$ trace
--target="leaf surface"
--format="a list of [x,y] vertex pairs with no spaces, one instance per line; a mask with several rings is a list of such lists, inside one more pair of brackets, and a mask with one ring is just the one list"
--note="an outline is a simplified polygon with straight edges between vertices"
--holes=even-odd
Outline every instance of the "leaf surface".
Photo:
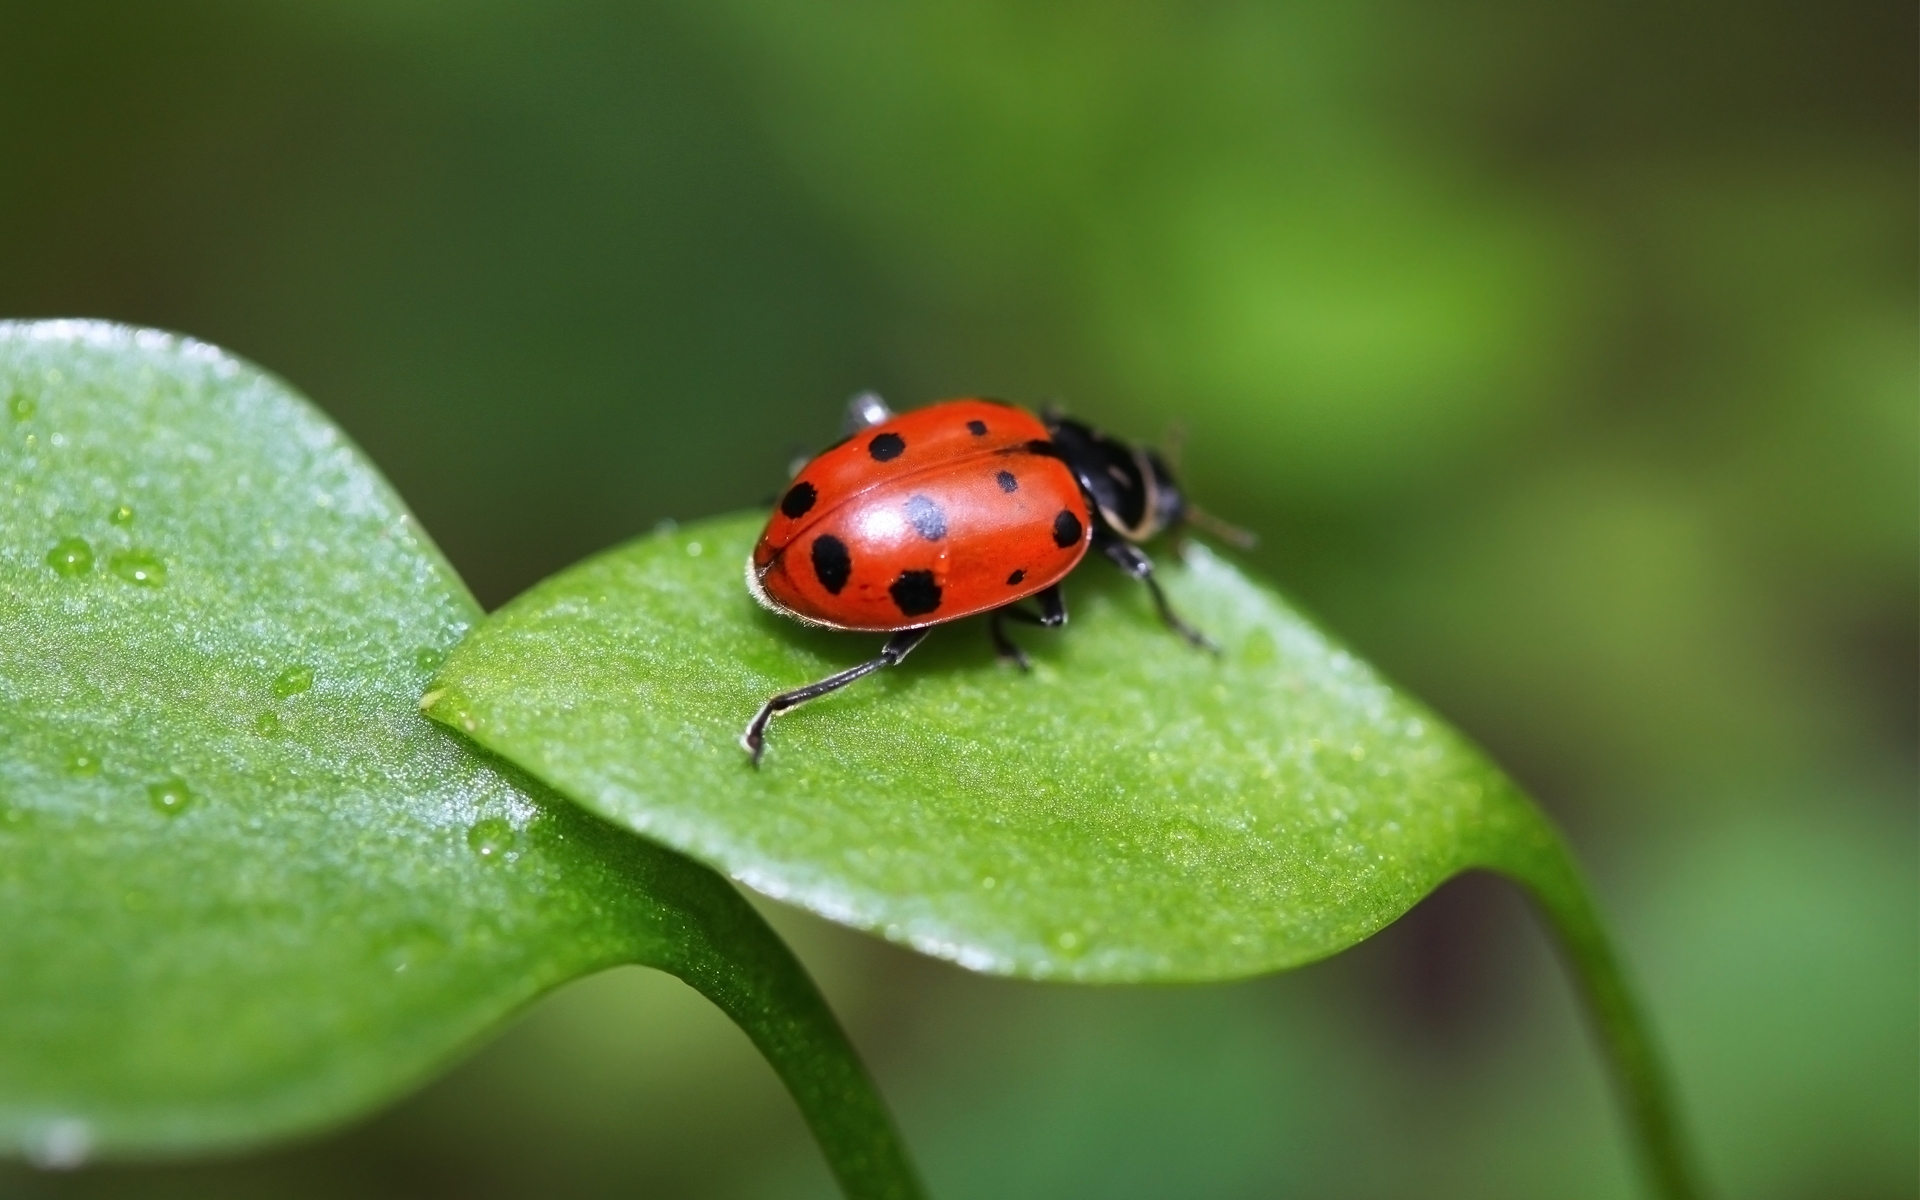
[[605,825],[420,716],[416,701],[435,667],[481,614],[393,493],[335,428],[277,381],[203,343],[97,323],[0,324],[0,913],[0,1143],[57,1166],[97,1152],[160,1153],[242,1144],[347,1119],[419,1081],[520,1005],[568,979],[617,963],[638,962],[678,973],[739,1020],[790,1085],[848,1189],[864,1196],[912,1195],[912,1179],[862,1071],[799,965],[732,888],[706,868]]
[[607,817],[712,864],[757,890],[984,971],[1086,981],[1205,980],[1251,975],[1324,957],[1367,937],[1459,870],[1539,853],[1553,837],[1527,801],[1473,747],[1223,558],[1197,546],[1164,576],[1175,604],[1225,648],[1218,657],[1193,649],[1158,623],[1144,590],[1093,561],[1067,583],[1072,620],[1063,631],[1022,630],[1036,669],[1025,675],[995,660],[981,620],[941,627],[908,661],[774,720],[763,767],[751,768],[736,739],[762,699],[872,656],[880,638],[805,629],[756,607],[742,584],[742,566],[763,518],[749,513],[642,538],[558,575],[497,612],[456,650],[430,694],[430,712]]
[[426,710],[600,814],[716,867],[762,892],[983,972],[1086,982],[1202,981],[1248,976],[1317,960],[1364,940],[1457,872],[1482,867],[1510,876],[1528,891],[1559,939],[1596,1023],[1651,1183],[1674,1200],[1699,1194],[1658,1054],[1576,867],[1555,829],[1483,754],[1230,562],[1200,546],[1160,572],[1175,605],[1222,646],[1218,656],[1195,650],[1161,626],[1143,589],[1094,561],[1066,582],[1073,621],[1062,631],[1022,630],[1035,669],[1023,675],[995,659],[981,618],[941,627],[908,660],[775,719],[764,764],[755,770],[737,739],[764,699],[868,659],[881,639],[801,627],[755,605],[743,584],[744,563],[765,516],[749,512],[643,537],[559,573],[488,617],[455,651],[423,700]]

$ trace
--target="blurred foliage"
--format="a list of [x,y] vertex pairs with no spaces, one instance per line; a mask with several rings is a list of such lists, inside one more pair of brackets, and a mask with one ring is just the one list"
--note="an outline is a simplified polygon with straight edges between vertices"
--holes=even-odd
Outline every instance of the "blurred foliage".
[[[369,449],[488,604],[659,519],[728,510],[772,495],[790,455],[826,441],[845,393],[873,385],[903,406],[962,392],[1053,398],[1134,436],[1187,426],[1186,473],[1202,504],[1262,530],[1261,566],[1355,647],[1483,741],[1574,829],[1647,991],[1718,1183],[1741,1197],[1916,1194],[1916,594],[1915,17],[1911,7],[1676,4],[1059,5],[473,3],[14,2],[0,7],[8,186],[0,189],[0,313],[96,315],[186,329],[277,367]],[[872,1060],[939,1195],[1301,1195],[1626,1196],[1630,1181],[1600,1079],[1542,943],[1497,886],[1462,880],[1358,952],[1286,978],[1208,990],[1105,993],[983,981],[785,916]],[[562,994],[449,1081],[335,1141],[227,1166],[0,1177],[22,1195],[256,1195],[801,1194],[826,1182],[769,1073],[677,984],[621,973]]]

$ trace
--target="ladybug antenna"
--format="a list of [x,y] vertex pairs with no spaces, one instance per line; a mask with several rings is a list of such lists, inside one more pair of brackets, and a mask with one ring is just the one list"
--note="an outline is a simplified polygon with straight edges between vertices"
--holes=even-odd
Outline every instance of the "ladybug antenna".
[[1233,525],[1190,503],[1184,513],[1187,523],[1239,549],[1250,550],[1256,545],[1258,538],[1254,532]]
[[849,400],[843,424],[843,431],[850,434],[890,420],[895,415],[878,392],[863,389]]

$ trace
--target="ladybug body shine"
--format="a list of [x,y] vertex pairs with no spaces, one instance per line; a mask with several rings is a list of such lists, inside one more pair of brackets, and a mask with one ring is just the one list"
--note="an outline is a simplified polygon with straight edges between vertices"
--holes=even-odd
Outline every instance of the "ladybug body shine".
[[[1137,543],[1196,517],[1161,457],[1054,413],[1041,418],[1014,406],[983,399],[955,399],[896,416],[873,393],[862,393],[849,405],[848,436],[806,463],[792,478],[746,564],[746,587],[763,606],[810,625],[893,634],[877,658],[767,701],[753,718],[741,741],[757,766],[771,717],[903,659],[935,625],[986,612],[998,654],[1025,669],[1027,660],[1003,629],[1008,618],[1051,628],[1067,621],[1059,584],[1093,549],[1147,585],[1165,622],[1196,646],[1213,647],[1169,608]],[[1039,614],[1018,604],[1031,596]]]

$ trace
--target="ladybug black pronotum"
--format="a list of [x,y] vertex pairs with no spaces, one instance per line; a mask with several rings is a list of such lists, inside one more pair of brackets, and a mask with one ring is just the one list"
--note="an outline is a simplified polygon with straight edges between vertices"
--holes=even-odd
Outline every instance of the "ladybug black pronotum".
[[[754,599],[771,610],[815,626],[893,634],[876,658],[766,701],[747,727],[741,741],[757,766],[771,717],[903,660],[935,625],[986,612],[996,652],[1025,669],[1027,658],[1005,633],[1006,618],[1056,628],[1068,619],[1058,583],[1094,549],[1147,586],[1164,622],[1196,647],[1214,647],[1170,608],[1138,543],[1196,521],[1238,543],[1248,536],[1211,520],[1188,504],[1162,457],[1053,412],[1041,418],[1015,406],[983,399],[953,399],[897,416],[873,393],[861,393],[849,405],[849,435],[801,467],[781,497],[746,566],[746,584]],[[1038,615],[1017,603],[1035,596]]]

